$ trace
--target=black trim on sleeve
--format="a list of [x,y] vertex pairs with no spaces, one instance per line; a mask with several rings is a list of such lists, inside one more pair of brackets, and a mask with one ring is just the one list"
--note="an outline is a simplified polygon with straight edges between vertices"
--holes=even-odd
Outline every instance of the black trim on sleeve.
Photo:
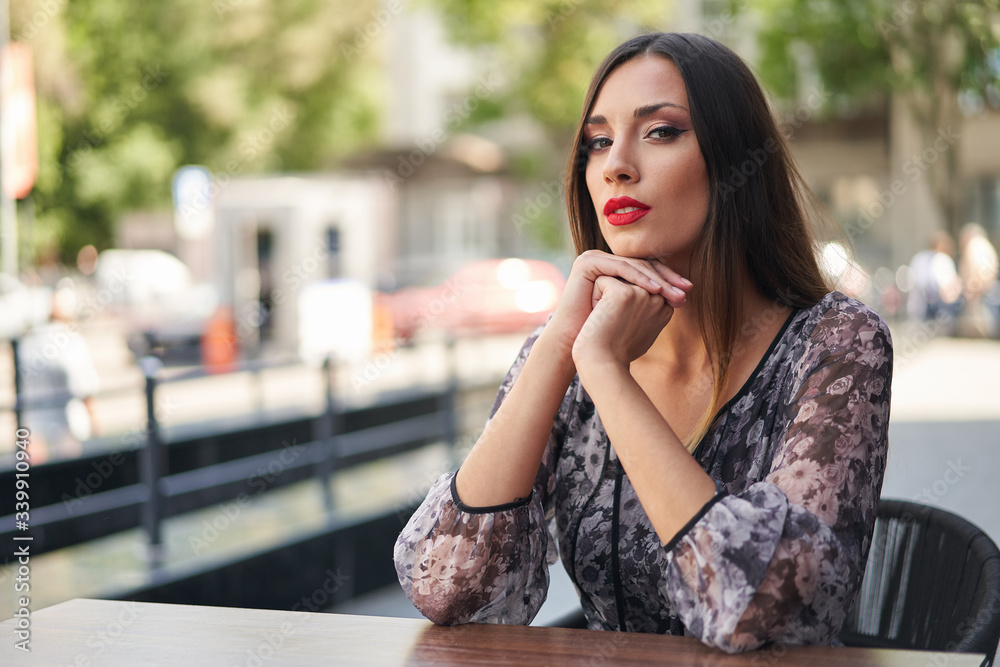
[[672,551],[680,541],[693,527],[719,500],[728,495],[718,480],[714,480],[716,487],[716,493],[685,525],[664,547],[667,552]]
[[624,470],[619,459],[617,461],[617,470],[615,478],[613,497],[612,530],[611,546],[612,550],[611,554],[613,582],[618,620],[619,631],[623,632],[627,631],[625,620],[624,597],[619,558],[619,525],[621,492]]
[[458,496],[456,487],[457,471],[452,477],[450,485],[452,499],[457,508],[464,512],[474,514],[481,514],[492,513],[514,509],[527,505],[530,500],[531,496],[520,498],[515,498],[512,502],[492,506],[482,507],[471,507],[463,503]]

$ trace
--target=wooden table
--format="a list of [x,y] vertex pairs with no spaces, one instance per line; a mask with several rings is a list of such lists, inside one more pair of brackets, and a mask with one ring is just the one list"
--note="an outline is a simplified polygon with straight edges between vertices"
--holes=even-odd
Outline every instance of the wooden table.
[[824,647],[774,647],[740,655],[729,655],[707,647],[693,638],[555,628],[491,625],[440,627],[423,620],[330,614],[77,599],[31,613],[30,654],[14,648],[14,618],[0,623],[0,665],[90,666],[125,666],[166,665],[184,667],[197,665],[261,667],[267,665],[515,665],[522,667],[541,665],[636,665],[640,664],[761,667],[806,665],[810,667],[835,666],[976,667],[985,659],[983,655]]

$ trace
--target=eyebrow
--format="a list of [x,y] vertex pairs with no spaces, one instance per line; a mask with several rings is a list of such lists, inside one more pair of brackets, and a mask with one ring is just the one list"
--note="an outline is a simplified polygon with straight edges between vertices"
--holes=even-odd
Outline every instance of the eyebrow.
[[[670,102],[659,103],[637,107],[632,114],[636,118],[642,118],[650,115],[654,113],[658,110],[664,107],[672,107],[687,111],[684,107]],[[605,116],[599,115],[594,115],[589,117],[585,120],[584,124],[606,124],[607,120]]]

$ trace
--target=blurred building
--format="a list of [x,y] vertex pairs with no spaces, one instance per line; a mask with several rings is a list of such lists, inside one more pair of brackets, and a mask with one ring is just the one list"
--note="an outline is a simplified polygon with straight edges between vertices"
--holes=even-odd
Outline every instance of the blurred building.
[[[351,281],[373,291],[390,291],[407,285],[437,283],[465,261],[505,255],[509,249],[501,231],[513,191],[497,164],[473,166],[460,159],[463,154],[451,142],[437,154],[420,154],[418,166],[413,158],[418,152],[385,152],[360,157],[348,168],[338,173],[287,176],[234,178],[218,197],[213,245],[216,249],[215,275],[221,303],[232,305],[244,343],[272,342],[282,347],[294,347],[299,337],[299,301],[304,289],[314,282],[332,280]],[[500,149],[480,146],[479,152]]]
[[[955,187],[959,188],[959,222],[978,222],[996,244],[1000,239],[1000,113],[988,109],[959,115],[954,126],[939,127],[935,137],[923,137],[904,99],[894,98],[882,110],[842,115],[832,119],[821,119],[819,112],[826,96],[819,84],[804,79],[802,99],[779,108],[779,116],[803,176],[849,236],[857,259],[867,270],[904,265],[919,251],[925,249],[934,231],[949,228],[931,190],[931,165],[953,159],[956,167]],[[733,16],[729,0],[702,0],[676,3],[674,30],[700,32],[726,43],[752,64],[756,59],[757,16],[751,11]]]

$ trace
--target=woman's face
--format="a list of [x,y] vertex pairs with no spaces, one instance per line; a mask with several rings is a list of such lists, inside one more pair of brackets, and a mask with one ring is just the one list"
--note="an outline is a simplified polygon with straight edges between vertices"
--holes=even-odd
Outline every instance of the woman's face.
[[622,64],[606,79],[585,122],[583,140],[589,154],[586,170],[586,181],[603,235],[614,255],[665,260],[668,265],[688,264],[690,250],[707,217],[709,189],[706,167],[691,121],[685,84],[677,67],[669,60],[656,56],[641,56]]

